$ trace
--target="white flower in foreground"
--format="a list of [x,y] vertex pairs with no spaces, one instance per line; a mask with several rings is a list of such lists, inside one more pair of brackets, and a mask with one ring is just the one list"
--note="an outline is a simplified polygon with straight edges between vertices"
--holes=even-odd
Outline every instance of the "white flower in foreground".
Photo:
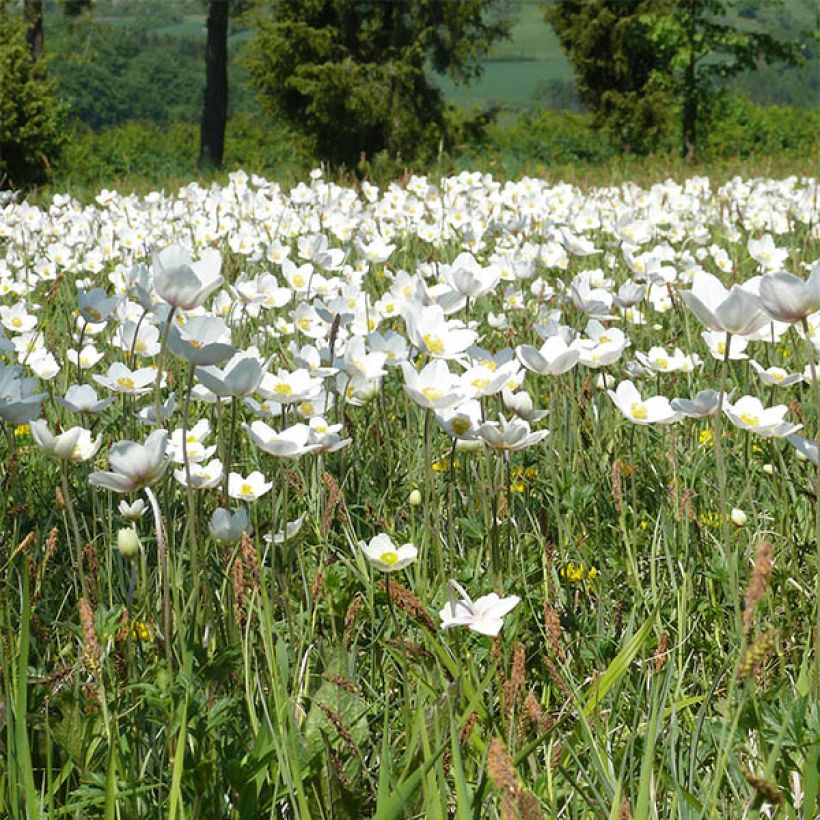
[[423,307],[413,303],[406,303],[402,312],[405,319],[407,336],[420,352],[426,353],[435,358],[448,359],[454,358],[471,346],[477,340],[477,333],[469,329],[459,320],[446,320],[443,309],[438,305]]
[[764,308],[774,319],[789,323],[800,321],[820,308],[820,262],[816,262],[813,266],[809,277],[806,281],[793,274],[783,271],[763,276],[759,285],[760,300]]
[[307,425],[299,423],[287,428],[279,433],[261,420],[255,420],[249,425],[243,422],[243,426],[252,442],[262,450],[276,457],[289,458],[295,458],[313,451],[314,447],[310,444],[311,428]]
[[157,376],[157,370],[151,367],[139,368],[132,371],[124,364],[120,362],[113,362],[105,375],[94,374],[93,379],[99,384],[114,392],[132,395],[143,395],[154,389]]
[[508,420],[500,413],[498,422],[486,422],[479,427],[479,435],[482,440],[491,447],[502,450],[513,451],[520,450],[538,443],[550,434],[550,430],[543,430],[531,432],[529,424],[526,420],[516,417]]
[[417,559],[418,549],[412,543],[406,543],[398,548],[387,534],[382,533],[373,537],[369,543],[360,540],[359,546],[370,563],[377,569],[383,572],[393,572],[405,568]]
[[143,445],[128,440],[120,441],[113,445],[109,451],[108,458],[112,471],[95,471],[88,478],[89,484],[118,492],[130,492],[154,484],[163,474],[168,464],[166,453],[168,435],[165,430],[157,429],[150,434]]
[[439,612],[443,629],[458,626],[465,626],[481,634],[493,637],[497,636],[503,625],[503,618],[519,604],[520,599],[517,595],[501,598],[494,592],[472,601],[462,587],[452,580],[451,585],[457,589],[463,597],[459,600],[450,600]]
[[[175,469],[173,473],[175,479],[184,486],[189,486],[193,489],[210,489],[218,486],[223,479],[223,466],[220,459],[213,459],[205,464],[201,463],[189,462],[187,475],[185,468]],[[190,485],[188,481],[188,474],[190,478]]]
[[766,438],[790,436],[802,428],[801,424],[792,424],[784,420],[785,414],[789,411],[785,405],[778,405],[768,408],[764,407],[758,398],[746,394],[733,404],[724,402],[724,413],[735,426],[754,433]]
[[768,271],[774,271],[781,267],[788,257],[788,251],[784,249],[780,249],[776,247],[771,234],[767,233],[759,239],[749,238],[747,246],[750,256],[761,265],[761,267]]
[[65,397],[55,397],[55,400],[64,407],[76,413],[83,413],[94,414],[102,412],[115,401],[114,397],[108,398],[100,401],[95,391],[90,385],[72,385],[66,392]]
[[[723,361],[726,355],[726,342],[727,334],[722,332],[708,331],[704,331],[701,335],[704,341],[707,345],[711,356],[716,360]],[[729,360],[740,360],[748,358],[747,354],[744,352],[748,344],[748,340],[741,336],[731,336],[728,356]]]
[[154,255],[154,289],[163,300],[174,308],[185,310],[192,310],[202,305],[206,300],[224,281],[220,273],[221,265],[221,255],[216,249],[206,249],[198,262],[193,262],[188,251],[178,244],[173,244]]
[[405,391],[416,404],[427,409],[443,409],[461,403],[467,396],[460,379],[451,373],[445,361],[437,358],[418,371],[408,362],[403,362],[401,366],[405,382],[403,386]]
[[754,360],[750,360],[749,364],[756,372],[761,381],[768,386],[773,386],[786,387],[804,381],[804,374],[800,373],[789,374],[785,369],[775,366],[765,368]]
[[148,508],[144,500],[140,498],[131,503],[123,499],[119,502],[118,509],[120,514],[127,519],[133,521],[139,521]]
[[195,372],[197,377],[204,386],[220,398],[231,397],[242,397],[250,395],[257,389],[264,375],[263,369],[256,355],[251,351],[240,351],[233,355],[223,368],[213,366],[197,367]]
[[281,544],[297,535],[302,529],[307,514],[306,512],[301,514],[298,518],[288,522],[284,531],[279,531],[276,533],[266,533],[263,537],[266,543]]
[[245,478],[241,474],[234,472],[229,473],[228,480],[228,493],[229,497],[239,499],[245,501],[254,501],[267,493],[273,487],[273,482],[266,482],[263,474],[259,471],[253,471]]
[[812,441],[795,434],[787,437],[789,442],[797,449],[799,455],[808,460],[816,466],[818,465],[818,449],[815,441]]
[[480,403],[475,398],[435,412],[435,419],[442,430],[449,436],[453,438],[468,441],[474,441],[477,437],[482,421],[482,412]]
[[90,431],[81,427],[73,427],[60,434],[54,435],[50,432],[47,422],[43,419],[30,422],[30,431],[35,441],[47,454],[62,460],[82,462],[92,458],[98,451],[101,444],[101,435],[92,440]]
[[677,421],[682,417],[672,407],[669,400],[663,396],[655,396],[644,400],[634,384],[628,380],[620,382],[615,391],[608,390],[608,393],[616,406],[626,418],[634,423],[643,425],[654,424],[669,424]]
[[543,345],[538,349],[529,345],[519,345],[515,350],[517,358],[527,369],[542,375],[560,375],[570,370],[578,361],[580,357],[580,351],[576,348],[571,348],[559,333],[546,339]]
[[711,330],[743,336],[753,333],[769,322],[770,318],[764,311],[758,296],[736,284],[728,291],[715,275],[700,270],[695,274],[691,290],[681,292],[681,298],[704,325]]
[[223,545],[235,543],[241,538],[243,533],[248,529],[248,514],[244,508],[240,508],[233,512],[223,507],[218,507],[213,513],[208,525],[209,533],[214,540]]
[[674,411],[684,416],[701,419],[712,415],[718,410],[719,404],[719,392],[712,389],[707,389],[699,392],[693,399],[677,398],[671,400],[670,405]]

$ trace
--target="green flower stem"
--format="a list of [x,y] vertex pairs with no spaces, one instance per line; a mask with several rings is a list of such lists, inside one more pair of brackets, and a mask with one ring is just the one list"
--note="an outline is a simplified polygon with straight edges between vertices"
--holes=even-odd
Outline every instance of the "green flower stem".
[[[815,618],[814,641],[814,663],[812,677],[813,692],[816,698],[820,698],[820,458],[818,458],[815,474],[815,529],[816,551],[815,582]],[[809,352],[809,366],[816,411],[815,428],[815,448],[820,455],[820,384],[817,377],[816,362],[816,353],[809,330],[807,321],[804,317],[802,325]]]
[[67,471],[67,465],[65,461],[61,459],[60,464],[60,469],[61,485],[63,496],[72,530],[75,543],[76,553],[76,561],[79,572],[81,585],[82,595],[86,594],[84,569],[83,564],[83,540],[80,531],[71,494]]
[[718,480],[721,543],[726,560],[729,577],[730,591],[737,635],[743,634],[738,581],[737,556],[729,535],[726,490],[727,485],[725,459],[722,442],[722,425],[723,403],[726,391],[729,358],[732,334],[727,333],[723,360],[721,368],[717,411],[712,415],[712,422],[716,468]]
[[158,429],[162,427],[161,412],[162,403],[161,398],[161,386],[164,362],[168,336],[175,312],[176,308],[172,307],[170,311],[164,328],[157,360],[157,374],[155,382],[155,394],[154,398],[155,410],[155,425]]
[[151,506],[154,517],[158,556],[161,576],[162,592],[162,610],[164,641],[166,658],[169,670],[173,668],[173,660],[171,642],[172,636],[171,603],[170,596],[169,559],[167,545],[164,535],[161,514],[157,499],[150,487],[145,487],[145,492]]

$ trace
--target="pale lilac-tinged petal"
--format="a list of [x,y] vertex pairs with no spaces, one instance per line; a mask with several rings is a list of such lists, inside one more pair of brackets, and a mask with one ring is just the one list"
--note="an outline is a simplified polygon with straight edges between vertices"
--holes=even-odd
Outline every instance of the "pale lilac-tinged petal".
[[818,465],[818,450],[816,442],[797,435],[792,434],[787,437],[789,442],[806,458],[815,465]]
[[43,449],[49,453],[53,450],[55,440],[48,427],[47,423],[43,418],[30,422],[30,432],[35,442]]
[[710,308],[705,305],[692,291],[683,291],[680,295],[684,302],[701,322],[711,330],[720,331],[724,330],[720,322]]
[[485,617],[501,619],[520,603],[520,596],[512,595],[501,599],[495,592],[477,599],[474,603],[474,610],[480,613]]
[[88,478],[88,484],[116,492],[131,492],[139,486],[138,482],[128,476],[113,472],[103,471],[97,471],[90,474]]
[[715,315],[725,331],[734,334],[744,335],[755,332],[765,325],[770,322],[770,317],[763,312],[759,298],[735,284],[724,302],[715,309]]
[[760,282],[759,289],[761,303],[770,316],[777,320],[788,322],[798,321],[816,310],[820,305],[820,293],[815,294],[802,279],[788,272],[777,272],[763,277]]
[[472,621],[468,625],[472,630],[480,634],[491,637],[496,637],[503,626],[503,620],[486,616]]
[[54,455],[61,459],[67,459],[71,457],[78,442],[84,431],[82,427],[73,427],[63,433],[54,439]]

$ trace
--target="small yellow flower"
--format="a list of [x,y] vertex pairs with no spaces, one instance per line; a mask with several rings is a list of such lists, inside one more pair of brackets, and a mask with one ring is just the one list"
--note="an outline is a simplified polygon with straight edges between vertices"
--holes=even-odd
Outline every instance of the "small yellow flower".
[[148,641],[150,638],[150,631],[147,624],[143,622],[136,622],[131,633],[132,640]]
[[560,575],[571,583],[577,583],[593,581],[597,576],[598,572],[596,568],[592,567],[587,569],[583,563],[568,562],[560,571]]
[[700,445],[706,445],[711,446],[713,442],[713,432],[711,428],[706,428],[699,433],[698,440]]
[[21,424],[15,427],[14,432],[15,437],[24,437],[30,434],[30,428],[28,423],[24,423],[26,424]]

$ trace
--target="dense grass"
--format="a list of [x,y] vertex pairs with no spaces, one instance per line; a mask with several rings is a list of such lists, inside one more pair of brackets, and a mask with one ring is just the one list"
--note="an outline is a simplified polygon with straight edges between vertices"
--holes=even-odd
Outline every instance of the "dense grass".
[[[602,374],[620,382],[627,362],[656,344],[698,354],[705,362],[688,372],[637,375],[642,395],[689,396],[721,382],[721,363],[708,355],[697,319],[679,301],[694,264],[717,272],[715,247],[724,249],[734,268],[722,278],[741,282],[760,272],[747,241],[771,230],[797,275],[820,256],[814,180],[709,182],[580,189],[528,180],[506,186],[506,203],[480,245],[460,226],[429,242],[419,235],[442,201],[474,218],[485,212],[493,188],[477,175],[443,182],[434,193],[407,179],[424,212],[404,218],[400,186],[378,193],[374,204],[314,180],[312,198],[234,176],[223,189],[186,188],[177,198],[115,199],[90,210],[55,202],[49,214],[6,208],[0,250],[19,294],[4,293],[4,309],[22,298],[44,334],[38,353],[19,356],[29,370],[50,350],[62,367],[37,386],[51,431],[84,422],[104,444],[89,464],[60,464],[37,447],[29,427],[4,423],[0,579],[3,721],[0,814],[12,817],[446,818],[812,816],[817,795],[820,725],[816,614],[815,473],[784,439],[764,439],[717,420],[637,427],[622,416],[600,385]],[[331,314],[351,312],[318,334],[341,357],[348,337],[410,327],[378,301],[402,269],[434,284],[444,265],[469,246],[483,263],[497,250],[525,259],[529,248],[545,248],[529,279],[503,283],[450,317],[475,322],[482,348],[497,354],[540,341],[534,327],[556,308],[563,323],[583,335],[589,318],[560,286],[586,270],[603,269],[615,289],[632,277],[627,228],[645,229],[650,233],[640,249],[665,257],[677,275],[638,304],[647,321],[624,312],[606,326],[625,330],[631,346],[606,369],[578,366],[556,378],[527,372],[523,385],[545,416],[531,427],[551,430],[548,438],[521,452],[460,449],[402,389],[402,372],[392,367],[362,403],[328,379],[328,417],[352,443],[337,452],[279,460],[255,446],[239,423],[255,417],[245,403],[184,402],[192,369],[165,351],[150,355],[116,347],[116,317],[99,334],[77,337],[78,282],[125,296],[120,275],[172,240],[220,249],[225,288],[267,272],[284,285],[283,270],[265,256],[275,235],[299,258],[298,238],[324,231],[350,264],[342,302],[321,296]],[[143,546],[136,558],[118,550],[119,496],[88,484],[91,470],[108,469],[107,446],[149,433],[133,414],[173,390],[179,399],[166,427],[184,432],[206,419],[221,462],[245,476],[258,468],[274,486],[257,501],[242,503],[218,488],[187,493],[168,470],[154,485],[162,520],[146,515],[136,525]],[[55,401],[79,376],[67,353],[90,339],[105,358],[80,377],[89,384],[114,361],[152,362],[168,373],[169,385],[140,399],[122,395],[100,417],[79,419]],[[289,305],[257,312],[220,295],[206,304],[230,320],[230,343],[264,361],[270,372],[297,367],[289,342],[312,343],[291,311],[317,299],[296,294]],[[495,640],[461,628],[442,631],[438,614],[454,594],[453,578],[474,598],[493,591],[522,598]],[[743,359],[727,364],[726,387],[792,406],[791,416],[812,439],[820,422],[810,385],[767,389]],[[388,578],[368,563],[357,543],[383,532],[419,548],[418,561]],[[759,361],[802,373],[813,348],[789,328],[777,345],[752,341],[748,351]],[[220,544],[206,524],[220,504],[249,510],[247,533]],[[354,237],[365,239],[377,223],[396,246],[388,262],[365,263]],[[605,252],[596,256],[565,254],[550,227],[570,226]],[[304,513],[303,529],[281,545],[265,539]],[[58,239],[66,246],[56,280],[42,264]],[[497,394],[480,399],[485,419],[507,414]],[[292,405],[273,425],[287,428],[308,412]],[[546,300],[529,289],[536,278],[557,290]],[[600,226],[580,227],[580,214],[600,216]],[[731,507],[744,510],[746,522],[724,518]],[[163,330],[163,313],[144,320]],[[605,172],[621,179],[629,164]]]

